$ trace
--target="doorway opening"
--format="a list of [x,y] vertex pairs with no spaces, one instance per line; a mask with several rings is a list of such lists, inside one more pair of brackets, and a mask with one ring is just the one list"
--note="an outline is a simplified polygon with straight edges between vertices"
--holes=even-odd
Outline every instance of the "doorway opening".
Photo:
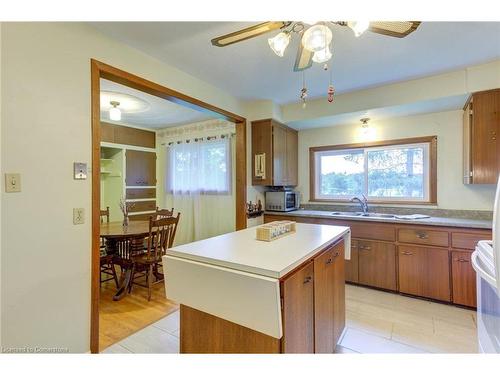
[[[233,226],[237,230],[246,228],[246,119],[217,107],[111,66],[96,60],[91,60],[92,143],[92,257],[91,300],[91,330],[90,334],[91,352],[97,354],[100,350],[99,339],[100,335],[99,320],[101,293],[105,293],[101,287],[101,210],[108,200],[113,208],[110,213],[111,218],[115,219],[121,215],[116,206],[116,197],[110,200],[110,196],[122,194],[125,201],[129,191],[134,193],[155,188],[148,182],[147,168],[140,168],[142,178],[137,178],[137,185],[143,184],[145,186],[132,186],[123,179],[127,172],[122,164],[128,151],[131,160],[127,165],[133,165],[132,158],[142,157],[133,154],[139,152],[145,153],[154,151],[143,145],[123,145],[123,137],[117,142],[103,142],[103,138],[109,141],[109,129],[120,124],[103,124],[101,120],[101,94],[104,85],[112,93],[113,85],[117,85],[141,92],[180,106],[188,110],[194,110],[221,121],[234,124],[233,148],[234,152],[233,166],[234,174],[233,178],[234,214]],[[158,203],[153,200],[140,198],[136,199],[129,199],[138,209],[129,217],[142,215],[142,219],[150,214],[152,207],[145,206]],[[147,129],[135,129],[139,132],[143,131],[147,140]],[[104,194],[102,181],[107,180]],[[223,140],[216,146],[222,150]],[[116,100],[111,100],[113,107],[117,107]],[[159,200],[160,205],[171,203]],[[164,141],[163,147],[173,143]],[[169,310],[168,303],[161,308]],[[160,181],[157,185],[161,185],[164,181]]]

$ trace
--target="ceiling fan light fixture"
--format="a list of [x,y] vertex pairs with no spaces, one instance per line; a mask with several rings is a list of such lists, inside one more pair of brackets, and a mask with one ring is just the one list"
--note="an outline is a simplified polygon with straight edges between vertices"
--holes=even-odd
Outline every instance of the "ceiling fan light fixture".
[[110,120],[116,121],[120,121],[121,119],[121,111],[118,107],[120,104],[120,102],[116,101],[111,101],[110,103],[112,106],[113,107],[109,109],[109,116]]
[[368,29],[370,25],[370,21],[348,21],[347,26],[353,30],[355,36],[358,37],[362,34]]
[[283,57],[285,51],[290,41],[290,33],[288,32],[281,32],[272,38],[269,38],[268,41],[270,47],[277,56],[282,57]]
[[318,51],[315,52],[311,60],[317,63],[324,63],[328,61],[332,58],[332,54],[329,47],[328,45],[325,49]]
[[332,33],[329,27],[325,25],[321,24],[316,25],[312,26],[305,31],[302,40],[302,44],[304,48],[314,52],[320,51],[325,49],[331,43],[332,39]]

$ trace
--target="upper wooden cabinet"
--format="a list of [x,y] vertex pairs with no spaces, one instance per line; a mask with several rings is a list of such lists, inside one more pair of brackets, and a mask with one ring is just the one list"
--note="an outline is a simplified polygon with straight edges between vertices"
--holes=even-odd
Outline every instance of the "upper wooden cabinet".
[[156,186],[156,153],[152,152],[148,152],[131,150],[126,150],[126,186]]
[[272,119],[252,121],[252,179],[253,185],[280,186],[296,186],[298,183],[298,132]]
[[472,94],[464,109],[463,123],[464,133],[464,184],[496,184],[500,170],[500,147],[498,137],[500,134],[500,89],[496,89]]
[[101,141],[105,142],[151,148],[156,148],[156,140],[155,142],[156,135],[154,131],[145,130],[103,122],[101,122]]

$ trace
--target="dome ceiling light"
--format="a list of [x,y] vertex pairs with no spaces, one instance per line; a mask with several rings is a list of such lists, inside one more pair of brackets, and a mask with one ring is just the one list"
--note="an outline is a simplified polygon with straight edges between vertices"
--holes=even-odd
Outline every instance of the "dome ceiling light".
[[112,91],[101,91],[100,96],[100,110],[102,114],[108,111],[109,115],[109,119],[113,121],[121,121],[123,114],[137,113],[144,112],[150,109],[151,105],[146,101],[133,95]]

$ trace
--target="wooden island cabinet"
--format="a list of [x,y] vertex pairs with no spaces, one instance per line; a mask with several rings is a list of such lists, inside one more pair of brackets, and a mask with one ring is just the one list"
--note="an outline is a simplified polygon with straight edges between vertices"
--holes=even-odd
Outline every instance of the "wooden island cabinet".
[[404,223],[384,223],[368,221],[354,221],[294,215],[281,215],[265,214],[264,222],[279,220],[293,220],[298,222],[350,226],[352,235],[350,260],[345,260],[345,278],[346,282],[367,286],[469,307],[476,307],[476,276],[471,264],[471,255],[478,240],[492,239],[492,231],[487,229],[435,226]]
[[[297,232],[271,242],[255,241],[254,227],[169,249],[163,259],[166,269],[167,297],[180,303],[180,353],[335,353],[336,346],[345,328],[345,245],[350,243],[350,230],[344,226],[334,226],[297,224]],[[237,249],[234,243],[242,244]],[[258,255],[253,261],[251,255]],[[267,253],[269,258],[261,257]],[[197,263],[198,255],[202,261]]]

